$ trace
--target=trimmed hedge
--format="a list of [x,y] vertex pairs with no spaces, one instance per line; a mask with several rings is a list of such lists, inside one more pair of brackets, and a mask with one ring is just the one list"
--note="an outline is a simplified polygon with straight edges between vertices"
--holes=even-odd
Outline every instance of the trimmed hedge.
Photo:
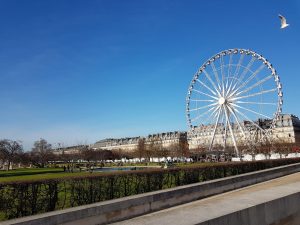
[[108,173],[100,173],[88,174],[85,176],[60,179],[56,179],[40,180],[32,182],[28,181],[18,182],[0,183],[0,219],[3,220],[26,216],[71,207],[132,195],[153,191],[199,182],[230,176],[260,170],[300,162],[300,158],[292,158],[290,159],[285,159],[258,161],[251,162],[223,163],[201,166],[192,166],[180,168],[143,170],[139,171],[132,171]]

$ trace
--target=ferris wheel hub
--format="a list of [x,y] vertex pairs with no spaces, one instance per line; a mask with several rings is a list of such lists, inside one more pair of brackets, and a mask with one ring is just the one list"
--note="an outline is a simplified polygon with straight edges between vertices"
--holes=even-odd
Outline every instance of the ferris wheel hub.
[[218,101],[219,105],[221,105],[225,104],[226,100],[224,97],[220,97]]

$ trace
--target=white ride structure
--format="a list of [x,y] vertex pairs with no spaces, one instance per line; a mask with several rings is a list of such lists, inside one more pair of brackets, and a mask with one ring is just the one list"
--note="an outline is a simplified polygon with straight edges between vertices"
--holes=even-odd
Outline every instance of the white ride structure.
[[[193,130],[198,128],[205,127],[210,139],[206,146],[208,150],[222,147],[224,151],[229,144],[234,147],[236,155],[241,155],[238,147],[241,142],[255,141],[250,137],[254,129],[260,133],[261,139],[268,137],[268,133],[275,125],[277,119],[282,110],[283,99],[282,86],[280,82],[280,78],[270,62],[261,55],[253,51],[245,49],[229,49],[221,52],[208,59],[199,69],[194,76],[190,84],[186,100],[186,113],[188,125]],[[259,121],[263,120],[268,121],[268,130]],[[218,135],[218,141],[215,140]]]

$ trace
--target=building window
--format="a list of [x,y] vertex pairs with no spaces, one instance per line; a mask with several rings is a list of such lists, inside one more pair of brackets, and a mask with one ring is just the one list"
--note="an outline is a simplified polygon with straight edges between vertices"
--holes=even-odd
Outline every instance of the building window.
[[291,134],[289,132],[289,137],[291,137]]

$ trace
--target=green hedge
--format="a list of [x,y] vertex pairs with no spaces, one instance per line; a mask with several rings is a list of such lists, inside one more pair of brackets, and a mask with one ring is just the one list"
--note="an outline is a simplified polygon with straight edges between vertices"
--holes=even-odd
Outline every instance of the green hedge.
[[278,166],[300,162],[300,158],[294,158],[292,159],[285,159],[235,163],[224,163],[201,166],[193,166],[181,168],[163,169],[156,169],[140,171],[133,171],[109,173],[95,173],[91,175],[72,178],[40,180],[32,182],[28,181],[20,182],[0,183],[0,216],[1,220],[16,218],[71,207],[132,195],[158,190],[214,179],[255,171]]

